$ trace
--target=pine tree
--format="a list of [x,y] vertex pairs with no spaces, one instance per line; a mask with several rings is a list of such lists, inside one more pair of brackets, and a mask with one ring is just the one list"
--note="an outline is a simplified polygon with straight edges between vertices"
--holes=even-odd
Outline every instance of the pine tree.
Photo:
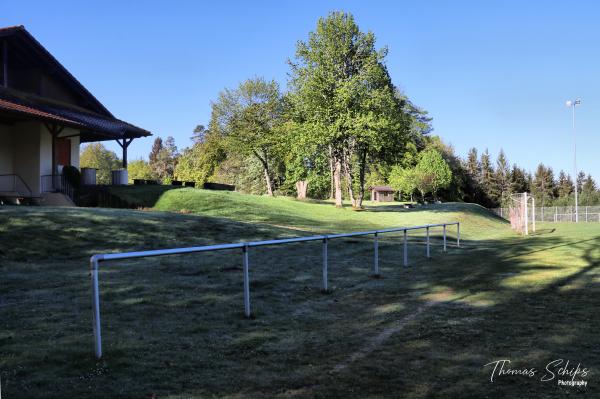
[[557,191],[558,197],[562,199],[564,198],[568,198],[573,191],[574,191],[574,187],[573,182],[569,176],[562,170],[561,170],[559,174]]
[[480,162],[481,168],[479,180],[479,183],[482,189],[484,197],[482,200],[486,206],[495,206],[498,204],[493,201],[494,196],[493,189],[493,178],[494,172],[493,168],[491,164],[490,156],[487,148],[481,156],[481,160]]
[[159,154],[163,148],[163,144],[162,139],[161,137],[156,137],[153,143],[153,145],[151,151],[149,155],[149,163],[151,166],[156,163],[156,162],[158,158]]
[[598,193],[596,183],[589,173],[586,178],[583,182],[582,187],[580,199],[580,205],[584,206],[595,205],[599,203],[600,197],[600,193]]
[[496,162],[496,169],[494,173],[493,184],[493,191],[492,189],[494,195],[493,199],[497,202],[501,204],[505,203],[510,195],[511,191],[510,172],[509,166],[505,155],[504,151],[501,149]]
[[477,149],[473,147],[469,150],[466,163],[465,168],[467,172],[473,179],[477,180],[481,172],[481,167],[479,162],[478,157]]
[[534,176],[532,190],[538,204],[542,207],[550,205],[552,200],[555,198],[555,185],[553,172],[551,168],[547,167],[540,163],[537,168]]
[[512,170],[510,175],[511,191],[513,193],[521,193],[529,191],[529,181],[526,172],[515,164],[513,164]]
[[581,193],[582,191],[582,187],[586,178],[586,176],[585,172],[581,171],[580,171],[577,176],[577,189],[578,193]]

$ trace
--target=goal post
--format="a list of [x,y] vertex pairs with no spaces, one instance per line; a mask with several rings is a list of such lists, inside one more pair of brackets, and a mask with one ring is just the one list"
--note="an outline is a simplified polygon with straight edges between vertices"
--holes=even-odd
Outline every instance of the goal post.
[[524,193],[518,193],[510,195],[509,210],[509,220],[513,229],[523,235],[529,235],[531,224],[531,229],[534,233],[536,229],[535,222],[535,198],[526,192]]

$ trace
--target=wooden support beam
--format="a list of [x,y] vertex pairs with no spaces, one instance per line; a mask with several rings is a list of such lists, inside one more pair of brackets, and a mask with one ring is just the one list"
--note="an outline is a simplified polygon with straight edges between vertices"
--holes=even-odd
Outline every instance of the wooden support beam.
[[128,147],[131,143],[133,140],[133,138],[123,138],[121,142],[118,138],[116,141],[121,146],[122,150],[122,165],[123,169],[127,169],[128,164],[127,155],[127,151]]
[[51,134],[52,138],[52,176],[56,176],[56,139],[63,130],[65,126],[61,126],[54,124],[45,123],[45,126],[49,133]]

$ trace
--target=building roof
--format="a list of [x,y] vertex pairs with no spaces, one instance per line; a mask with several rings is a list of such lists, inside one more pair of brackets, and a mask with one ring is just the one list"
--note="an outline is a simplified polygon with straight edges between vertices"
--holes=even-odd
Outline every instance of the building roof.
[[0,87],[0,116],[17,121],[23,119],[33,119],[48,123],[55,123],[81,130],[81,142],[99,141],[126,138],[134,138],[150,136],[150,132],[118,119],[98,114],[72,105],[26,93]]
[[392,188],[388,186],[372,186],[368,188],[370,189],[368,190],[373,190],[379,192],[392,192],[396,191]]
[[22,26],[0,28],[0,41],[5,41],[9,49],[9,62],[16,62],[28,65],[34,65],[48,72],[75,97],[77,105],[60,101],[36,94],[14,89],[10,87],[0,87],[0,116],[11,121],[17,121],[27,119],[34,119],[49,123],[55,123],[75,128],[81,131],[81,142],[150,136],[150,132],[114,117],[112,113],[99,101],[61,64]]

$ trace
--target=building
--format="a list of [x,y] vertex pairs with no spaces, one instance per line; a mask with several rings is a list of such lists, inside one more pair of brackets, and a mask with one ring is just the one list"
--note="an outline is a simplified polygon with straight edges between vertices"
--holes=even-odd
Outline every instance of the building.
[[378,202],[390,202],[394,201],[394,191],[391,187],[387,186],[373,186],[369,188],[371,195],[371,200]]
[[79,168],[79,148],[82,143],[116,140],[122,148],[123,168],[127,168],[127,148],[134,139],[151,135],[150,132],[116,118],[22,26],[0,28],[0,195],[8,196],[39,198],[46,192],[52,192],[63,187],[64,180],[57,179],[63,166],[70,165]]

